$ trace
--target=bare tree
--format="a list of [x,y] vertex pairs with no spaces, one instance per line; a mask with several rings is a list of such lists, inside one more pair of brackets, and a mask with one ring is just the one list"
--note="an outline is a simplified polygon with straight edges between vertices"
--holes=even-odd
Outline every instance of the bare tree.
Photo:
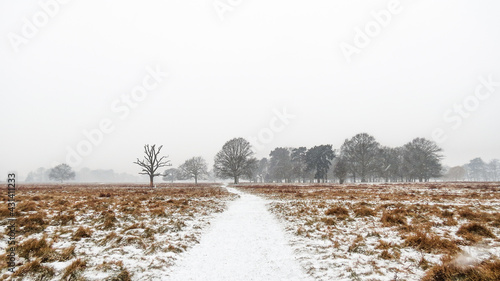
[[252,163],[250,160],[253,154],[250,143],[246,140],[242,138],[235,138],[225,143],[221,151],[219,151],[215,157],[214,170],[217,176],[224,178],[233,178],[236,185],[238,183],[241,176],[245,176],[247,174],[249,167]]
[[193,158],[186,160],[179,168],[187,177],[196,179],[195,180],[195,184],[197,184],[198,178],[203,175],[207,174],[207,165],[205,160],[201,157],[193,157]]
[[348,163],[349,169],[353,175],[353,180],[356,181],[356,175],[359,175],[361,182],[366,182],[369,176],[376,171],[377,164],[377,158],[380,146],[373,136],[366,133],[360,133],[348,140],[346,140],[342,146],[342,154]]
[[170,168],[166,170],[165,170],[163,174],[162,175],[162,179],[165,181],[170,181],[172,184],[174,181],[179,179],[180,172],[178,169],[174,168]]
[[158,159],[162,146],[161,144],[156,150],[156,145],[144,145],[144,154],[145,152],[144,160],[139,160],[139,158],[133,163],[138,165],[142,167],[142,171],[138,174],[148,175],[150,179],[150,187],[153,187],[153,178],[162,174],[158,173],[157,174],[157,170],[162,167],[171,166],[170,161],[165,159],[169,156],[163,156]]
[[403,160],[403,169],[406,174],[406,181],[416,181],[417,179],[421,182],[425,181],[429,181],[430,178],[434,178],[442,176],[442,166],[440,162],[443,157],[441,154],[442,149],[434,142],[423,138],[417,138],[404,145]]

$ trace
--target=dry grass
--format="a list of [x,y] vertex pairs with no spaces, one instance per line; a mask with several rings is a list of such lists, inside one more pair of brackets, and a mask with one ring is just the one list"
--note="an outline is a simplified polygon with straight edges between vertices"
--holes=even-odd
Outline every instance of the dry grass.
[[354,211],[355,215],[358,217],[371,217],[376,215],[376,212],[372,209],[368,207],[364,206],[360,206],[362,207],[355,208]]
[[[307,185],[281,184],[242,184],[237,187],[273,200],[270,210],[283,219],[289,232],[298,236],[295,250],[303,256],[312,256],[311,260],[306,258],[301,262],[316,279],[323,280],[332,280],[343,279],[347,276],[354,280],[364,280],[362,273],[356,273],[357,265],[365,275],[374,274],[369,280],[379,280],[378,273],[382,279],[393,278],[397,280],[416,280],[417,276],[421,277],[438,262],[440,257],[459,254],[463,246],[476,247],[500,248],[500,240],[495,238],[499,236],[500,218],[498,211],[500,200],[500,185],[496,183],[397,183],[393,184],[311,184]],[[380,260],[390,265],[384,271],[380,270]],[[330,268],[336,268],[331,275],[325,275]],[[387,275],[390,271],[397,272],[397,277]],[[356,261],[344,266],[346,260]],[[453,280],[451,279],[431,279],[435,280]],[[315,264],[313,269],[311,263]]]
[[456,243],[452,241],[445,239],[433,234],[425,233],[418,231],[414,233],[405,238],[405,246],[412,247],[425,252],[429,253],[442,252],[440,253],[454,254],[460,251],[460,250]]
[[88,227],[84,227],[80,226],[73,235],[72,238],[72,240],[78,241],[82,239],[83,238],[90,238],[92,235],[92,230]]
[[38,239],[34,238],[26,240],[18,246],[17,250],[18,256],[24,258],[28,261],[35,258],[41,262],[49,262],[57,260],[58,256],[56,252],[52,247],[52,243],[46,240],[46,236],[41,237],[43,238]]
[[381,221],[384,226],[395,226],[406,225],[407,221],[404,215],[399,212],[401,211],[397,210],[393,210],[395,211],[390,211],[384,212],[381,218]]
[[454,260],[442,262],[443,264],[432,267],[425,275],[421,281],[492,281],[496,281],[500,280],[500,260],[484,261],[475,265],[465,265],[458,263]]
[[335,206],[330,208],[325,211],[325,215],[331,216],[335,216],[339,219],[346,219],[348,216],[349,218],[349,210],[341,206]]
[[481,240],[481,237],[492,238],[496,238],[496,236],[485,226],[479,223],[473,222],[475,223],[471,223],[464,225],[462,225],[457,232],[457,236],[458,235],[462,236],[471,241],[476,242]]
[[[17,205],[16,210],[18,230],[18,256],[19,276],[31,275],[33,280],[42,280],[53,273],[57,281],[64,275],[64,280],[83,280],[86,272],[99,266],[93,262],[95,257],[87,255],[94,247],[101,247],[106,254],[101,257],[111,265],[114,261],[112,257],[118,252],[123,258],[142,260],[147,259],[158,268],[171,265],[177,257],[171,254],[182,252],[197,242],[201,233],[201,228],[208,225],[206,218],[212,214],[223,211],[227,202],[236,197],[218,184],[159,184],[157,188],[152,189],[136,184],[116,185],[48,184],[18,185],[16,195]],[[105,270],[109,280],[130,280],[134,277],[129,273],[137,269],[114,265]],[[7,197],[0,194],[0,225],[5,226],[10,213],[5,204]],[[63,262],[73,260],[73,264],[64,271],[55,272],[45,264],[51,262],[58,263]],[[153,251],[160,254],[169,253],[168,260],[156,261],[147,251]],[[2,252],[0,264],[0,275],[8,276],[5,256]],[[192,235],[178,235],[179,231],[192,227],[196,228]],[[143,251],[143,255],[131,254],[123,249],[134,246],[138,251]],[[193,221],[188,226],[187,221]]]
[[81,275],[83,271],[86,267],[87,266],[87,262],[83,260],[79,259],[74,260],[69,266],[65,268],[62,277],[63,280],[80,280]]
[[31,277],[38,281],[47,281],[51,279],[55,275],[55,271],[52,268],[42,265],[40,260],[36,258],[36,260],[26,263],[17,269],[12,275],[13,278],[20,278],[24,279],[26,277]]
[[122,269],[118,275],[110,278],[106,279],[106,281],[131,281],[131,275],[126,269]]

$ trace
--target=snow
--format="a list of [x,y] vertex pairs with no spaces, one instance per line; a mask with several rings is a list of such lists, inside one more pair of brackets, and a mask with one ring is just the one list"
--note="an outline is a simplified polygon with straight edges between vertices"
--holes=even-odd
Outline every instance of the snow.
[[233,188],[228,188],[229,191],[237,194],[241,197],[230,204],[228,209],[212,223],[212,227],[208,231],[201,239],[199,244],[195,246],[182,257],[176,266],[172,267],[172,274],[162,280],[271,280],[313,280],[307,276],[294,256],[286,235],[277,219],[269,212],[266,205],[267,201],[259,197],[239,191]]

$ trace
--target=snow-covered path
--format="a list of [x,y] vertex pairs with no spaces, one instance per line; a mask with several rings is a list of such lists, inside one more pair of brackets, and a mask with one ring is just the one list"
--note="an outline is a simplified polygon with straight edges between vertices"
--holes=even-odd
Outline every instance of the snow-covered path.
[[228,209],[215,220],[206,234],[201,238],[200,243],[187,252],[173,269],[169,277],[165,277],[163,280],[179,281],[188,280],[202,280],[206,281],[219,280],[229,280],[233,281],[248,280],[312,280],[302,270],[298,262],[294,259],[291,248],[288,246],[284,231],[280,227],[279,223],[267,209],[265,200],[259,197],[250,194],[244,193],[232,188],[228,188],[229,191],[239,194],[240,198],[231,203]]

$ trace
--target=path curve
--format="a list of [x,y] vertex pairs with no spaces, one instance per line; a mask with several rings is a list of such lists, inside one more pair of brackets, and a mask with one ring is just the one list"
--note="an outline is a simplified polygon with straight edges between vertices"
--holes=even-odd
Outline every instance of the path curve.
[[277,220],[266,208],[266,200],[260,197],[239,191],[233,188],[226,188],[231,192],[238,194],[240,198],[230,203],[228,209],[213,221],[212,225],[197,245],[190,249],[178,262],[172,269],[170,276],[162,279],[174,281],[185,280],[223,281],[228,280],[234,281],[245,280],[285,280],[289,281],[308,280],[313,280],[304,273],[298,262],[294,259],[292,250],[287,241],[285,233]]

